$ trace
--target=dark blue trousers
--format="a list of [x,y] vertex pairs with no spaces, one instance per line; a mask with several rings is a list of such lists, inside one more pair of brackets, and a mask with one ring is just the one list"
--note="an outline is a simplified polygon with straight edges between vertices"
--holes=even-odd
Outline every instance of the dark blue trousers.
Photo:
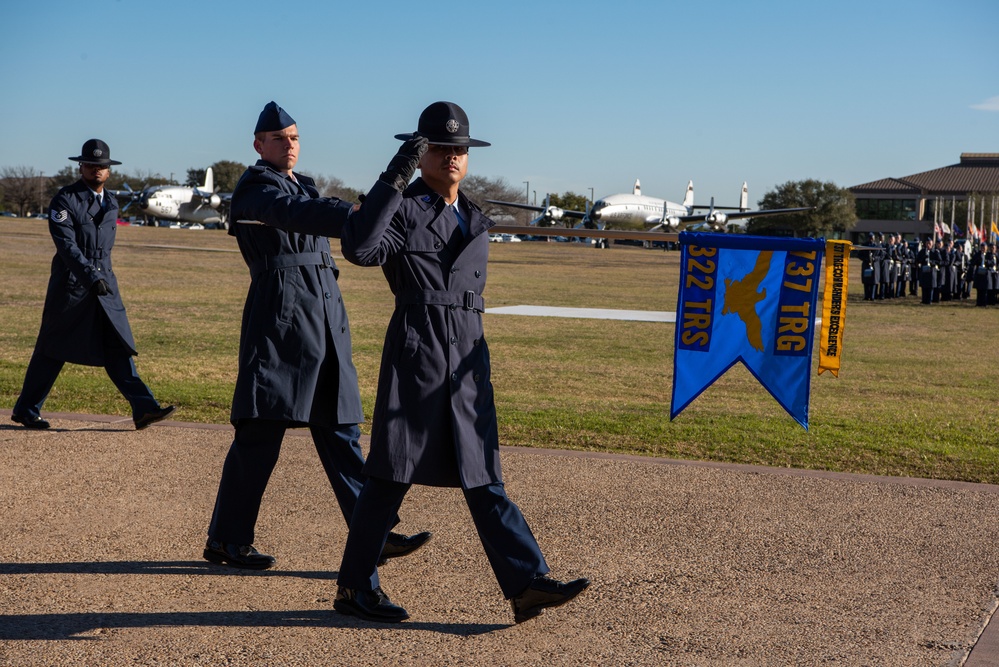
[[[258,419],[243,419],[237,424],[235,437],[224,464],[215,506],[208,533],[210,539],[241,545],[251,545],[254,540],[254,529],[263,495],[270,476],[277,462],[282,441],[290,422]],[[365,479],[362,470],[364,459],[359,443],[360,431],[356,424],[332,426],[309,426],[315,447],[334,492],[345,520],[348,525]]]
[[930,287],[925,284],[921,285],[922,296],[921,301],[922,304],[929,304],[939,302],[939,297],[936,288]]
[[[538,544],[518,507],[507,496],[502,482],[463,490],[464,496],[481,542],[504,596],[509,599],[523,592],[536,576],[547,574],[549,570]],[[372,590],[380,586],[376,566],[390,528],[391,520],[397,513],[407,492],[411,485],[372,477],[366,481],[357,503],[338,576],[339,586],[359,590]]]
[[[65,362],[44,355],[36,348],[28,364],[21,393],[13,409],[14,414],[24,417],[37,417]],[[119,354],[107,353],[104,367],[107,374],[119,391],[129,402],[134,418],[160,408],[149,387],[139,378],[132,356],[123,353]]]

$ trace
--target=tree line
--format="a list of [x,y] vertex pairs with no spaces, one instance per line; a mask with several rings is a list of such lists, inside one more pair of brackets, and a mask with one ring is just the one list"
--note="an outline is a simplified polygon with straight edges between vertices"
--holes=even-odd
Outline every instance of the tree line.
[[[808,179],[787,182],[764,194],[757,206],[762,209],[813,207],[811,211],[800,213],[749,219],[745,227],[747,233],[765,235],[792,235],[802,237],[813,237],[842,235],[851,230],[857,222],[856,205],[852,193],[829,182]],[[79,172],[77,165],[68,165],[53,175],[46,175],[29,166],[0,167],[0,210],[12,212],[22,218],[43,212],[59,189],[78,180]],[[534,216],[530,211],[516,210],[494,204],[488,204],[488,200],[519,202],[524,194],[504,179],[472,175],[463,180],[462,189],[466,195],[480,206],[486,215],[504,224],[527,225]],[[183,183],[150,171],[116,171],[112,169],[106,187],[112,190],[126,190],[125,184],[137,191],[158,185],[181,185],[196,187],[204,184],[206,169],[190,168]],[[302,171],[313,178],[321,195],[358,203],[365,190],[349,186],[338,177]],[[232,192],[247,166],[239,162],[220,160],[211,165],[215,189],[219,192]],[[592,203],[586,196],[569,191],[548,194],[548,204],[568,210],[586,211]]]
[[[47,213],[46,208],[59,189],[80,179],[78,165],[67,165],[56,174],[47,175],[29,166],[0,167],[0,211],[11,212],[20,217],[29,217],[38,213]],[[508,209],[485,202],[490,199],[504,201],[519,201],[519,191],[501,178],[489,178],[481,176],[469,176],[463,181],[462,188],[466,195],[482,207],[487,216],[525,225],[531,217],[525,212],[512,212]],[[190,187],[203,186],[207,168],[189,168],[182,183],[150,171],[117,171],[113,167],[105,187],[112,190],[125,190],[127,185],[136,191],[159,185],[182,185]],[[338,198],[357,203],[366,191],[346,185],[342,178],[301,171],[314,179],[321,196]],[[223,159],[211,165],[215,190],[219,192],[232,192],[247,165]]]

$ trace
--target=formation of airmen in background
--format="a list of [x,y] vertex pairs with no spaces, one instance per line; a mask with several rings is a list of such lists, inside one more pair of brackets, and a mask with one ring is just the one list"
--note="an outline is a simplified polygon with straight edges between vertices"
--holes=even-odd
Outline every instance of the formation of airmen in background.
[[865,301],[901,298],[917,294],[917,287],[921,290],[922,304],[969,299],[973,288],[976,292],[976,307],[999,304],[999,262],[995,243],[982,243],[972,250],[972,242],[926,238],[913,245],[903,240],[900,234],[878,235],[871,233],[866,244],[859,249]]

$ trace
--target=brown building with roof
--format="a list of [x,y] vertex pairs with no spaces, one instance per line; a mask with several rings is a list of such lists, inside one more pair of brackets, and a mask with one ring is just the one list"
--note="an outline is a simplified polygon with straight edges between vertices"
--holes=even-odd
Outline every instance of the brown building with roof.
[[856,198],[858,223],[850,233],[854,241],[871,233],[900,233],[911,239],[933,234],[935,219],[946,225],[948,230],[953,219],[961,231],[960,238],[966,231],[969,195],[975,200],[975,223],[979,225],[985,201],[984,220],[988,226],[994,215],[999,223],[999,209],[992,211],[993,201],[999,194],[999,153],[962,153],[957,164],[898,178],[886,178],[848,188]]

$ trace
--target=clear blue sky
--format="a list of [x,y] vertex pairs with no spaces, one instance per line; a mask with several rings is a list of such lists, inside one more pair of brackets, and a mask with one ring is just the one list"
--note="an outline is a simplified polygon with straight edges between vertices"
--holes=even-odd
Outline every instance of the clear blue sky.
[[41,0],[9,3],[0,11],[0,91],[0,166],[31,166],[49,175],[64,167],[90,136],[105,139],[126,171],[144,170],[182,179],[189,168],[203,168],[220,159],[253,163],[252,130],[261,107],[273,98],[296,119],[303,140],[299,170],[341,178],[348,185],[366,190],[400,145],[392,135],[414,130],[421,109],[435,100],[457,101],[469,114],[473,137],[493,142],[490,148],[472,150],[470,172],[504,179],[542,201],[545,191],[603,195],[629,191],[638,177],[645,193],[679,201],[690,178],[700,204],[713,195],[721,205],[734,205],[742,181],[748,181],[752,203],[784,181],[814,178],[847,187],[887,176],[901,176],[955,163],[962,152],[999,152],[999,3],[994,0],[737,1],[489,2],[274,3],[256,1]]

